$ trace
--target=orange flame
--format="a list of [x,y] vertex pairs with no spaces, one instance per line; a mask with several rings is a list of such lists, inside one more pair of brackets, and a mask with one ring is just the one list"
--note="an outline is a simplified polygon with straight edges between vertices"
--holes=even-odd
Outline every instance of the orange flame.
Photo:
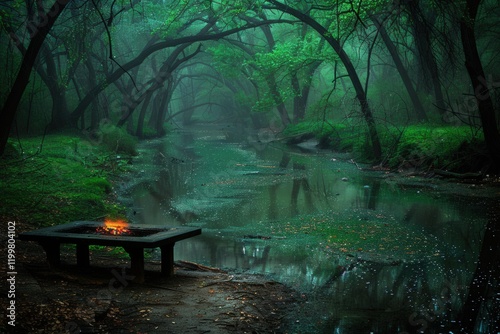
[[131,232],[128,228],[129,224],[123,220],[119,219],[115,220],[107,219],[105,219],[104,224],[104,226],[100,227],[97,228],[97,231],[104,234],[119,235],[126,234],[130,234]]

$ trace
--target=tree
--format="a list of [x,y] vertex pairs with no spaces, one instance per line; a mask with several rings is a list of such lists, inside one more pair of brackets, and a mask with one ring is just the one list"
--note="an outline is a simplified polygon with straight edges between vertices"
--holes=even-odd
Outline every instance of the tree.
[[[134,58],[121,66],[113,72],[106,75],[105,79],[96,86],[92,88],[80,102],[78,106],[73,111],[70,116],[70,121],[73,126],[76,126],[78,119],[83,116],[84,112],[96,96],[111,84],[120,78],[123,74],[141,64],[152,54],[156,52],[170,47],[202,41],[215,40],[231,35],[243,30],[257,27],[264,24],[270,24],[267,22],[261,22],[254,24],[248,24],[218,33],[210,33],[209,31],[216,22],[215,18],[211,18],[207,23],[197,34],[189,36],[172,39],[161,40],[153,39],[151,43],[147,44],[143,50]],[[282,19],[275,21],[271,21],[271,23],[284,22]]]
[[414,1],[405,1],[408,11],[410,15],[413,32],[413,38],[416,45],[417,57],[419,61],[419,67],[423,75],[424,82],[424,86],[433,88],[435,102],[439,112],[442,114],[445,110],[444,99],[441,87],[441,83],[437,60],[432,46],[431,33],[430,28],[435,20],[435,14],[431,8],[431,14],[433,17],[427,18],[422,9],[419,0]]
[[380,34],[382,39],[392,58],[400,75],[404,85],[412,102],[415,112],[419,121],[426,121],[427,117],[421,102],[414,88],[408,72],[403,64],[395,45],[392,41],[383,24],[376,15],[371,15],[371,19],[374,23]]
[[[38,23],[32,27],[31,40],[27,49],[23,57],[21,65],[15,81],[0,113],[0,156],[3,155],[18,106],[28,83],[33,66],[46,38],[56,21],[70,0],[56,0],[46,13],[41,7],[38,12]],[[14,41],[18,43],[21,41]]]
[[[136,134],[140,139],[143,135],[143,128],[146,114],[146,110],[154,92],[163,87],[165,81],[167,81],[171,79],[172,74],[182,63],[187,61],[196,55],[201,50],[201,45],[192,53],[182,58],[178,58],[190,44],[185,43],[177,47],[165,61],[159,71],[155,78],[151,80],[151,86],[140,95],[132,106],[130,106],[118,123],[119,126],[123,125],[130,116],[137,105],[143,101],[143,105],[138,120]],[[158,110],[156,129],[158,133],[162,132],[163,121],[165,118],[165,108]]]
[[475,23],[481,0],[466,0],[465,7],[460,23],[461,38],[465,59],[465,65],[473,87],[485,140],[492,162],[497,170],[500,168],[500,135],[493,102],[491,97],[490,88],[486,83],[486,78],[476,43],[475,28]]
[[366,96],[366,94],[355,68],[349,57],[338,40],[324,27],[320,23],[310,16],[300,11],[278,1],[274,0],[267,0],[273,6],[264,6],[264,8],[274,9],[278,9],[295,17],[304,23],[310,26],[320,34],[330,45],[335,51],[339,57],[347,72],[355,90],[357,98],[361,107],[361,110],[368,128],[369,137],[371,142],[372,150],[375,160],[379,162],[382,160],[382,150],[380,141],[374,118]]

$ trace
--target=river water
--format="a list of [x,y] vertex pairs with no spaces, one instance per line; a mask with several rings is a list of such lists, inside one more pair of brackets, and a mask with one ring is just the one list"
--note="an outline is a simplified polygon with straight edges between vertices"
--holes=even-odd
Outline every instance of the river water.
[[[175,258],[239,272],[262,274],[302,292],[306,307],[288,317],[298,333],[448,333],[467,297],[481,248],[490,204],[488,198],[493,197],[494,191],[471,185],[452,187],[433,179],[403,178],[384,172],[368,172],[346,155],[316,150],[311,144],[293,148],[273,141],[272,134],[261,133],[249,134],[224,125],[216,129],[202,128],[174,131],[165,138],[142,143],[139,156],[134,162],[134,177],[124,185],[122,201],[128,206],[130,219],[136,224],[185,225],[202,227],[202,235],[176,243]],[[486,330],[491,317],[483,314],[484,320],[479,326]]]

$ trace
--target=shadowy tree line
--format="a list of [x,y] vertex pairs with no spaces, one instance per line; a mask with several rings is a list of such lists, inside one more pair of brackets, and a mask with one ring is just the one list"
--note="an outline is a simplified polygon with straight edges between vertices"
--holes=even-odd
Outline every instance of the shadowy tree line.
[[[162,1],[76,1],[56,0],[49,6],[39,1],[6,1],[2,6],[2,44],[7,45],[4,62],[9,91],[2,95],[0,154],[4,151],[15,118],[32,126],[34,114],[44,113],[48,130],[54,131],[67,127],[97,130],[102,119],[111,120],[118,126],[126,126],[130,133],[139,137],[165,134],[164,123],[183,113],[184,124],[191,122],[197,110],[237,118],[240,123],[261,126],[276,114],[282,126],[301,121],[314,109],[339,113],[328,105],[328,99],[352,98],[358,101],[359,115],[363,118],[374,161],[382,162],[384,149],[379,134],[379,124],[385,121],[376,107],[395,89],[387,81],[394,80],[400,84],[414,112],[406,116],[416,122],[446,122],[477,118],[480,122],[492,162],[500,167],[500,142],[495,87],[488,83],[480,52],[491,50],[486,61],[494,64],[494,54],[498,51],[496,19],[488,14],[497,10],[493,1],[468,0],[458,4],[430,1],[318,1],[303,3],[273,0],[251,1],[174,1],[167,4]],[[472,92],[477,107],[467,111],[469,116],[451,108],[451,101],[446,102],[444,96],[451,93],[459,97],[468,90]],[[465,69],[471,83],[469,87],[458,85],[454,91],[446,90],[447,82],[464,77]],[[486,27],[491,34],[490,38],[477,38],[478,15],[482,17],[481,28]],[[51,114],[33,107],[32,99],[51,106]],[[401,119],[400,110],[393,110],[389,116]],[[43,83],[37,91],[34,84],[40,79]],[[31,81],[31,91],[24,93]]]

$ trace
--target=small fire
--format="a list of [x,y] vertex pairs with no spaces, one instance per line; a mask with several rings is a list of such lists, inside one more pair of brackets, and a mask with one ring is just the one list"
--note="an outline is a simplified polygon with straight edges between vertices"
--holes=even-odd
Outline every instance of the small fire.
[[106,219],[104,222],[104,226],[97,227],[96,231],[99,233],[103,234],[118,235],[126,235],[131,234],[130,228],[129,230],[128,228],[129,224],[126,222],[122,220],[114,220]]

